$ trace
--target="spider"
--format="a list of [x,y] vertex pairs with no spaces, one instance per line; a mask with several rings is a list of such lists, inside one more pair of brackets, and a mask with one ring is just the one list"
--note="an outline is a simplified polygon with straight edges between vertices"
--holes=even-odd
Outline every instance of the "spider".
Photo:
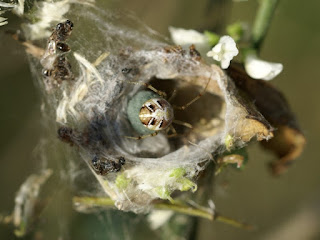
[[[174,137],[178,135],[172,124],[173,123],[185,126],[185,127],[192,128],[190,124],[180,121],[174,118],[174,109],[184,110],[201,97],[205,93],[211,78],[210,77],[208,81],[202,92],[201,92],[194,98],[183,106],[174,106],[170,104],[170,100],[174,94],[172,95],[170,99],[166,100],[166,94],[163,92],[158,90],[148,83],[132,82],[130,83],[138,84],[142,84],[152,91],[145,90],[139,91],[128,103],[127,112],[128,118],[132,126],[140,135],[139,137],[135,137],[127,136],[127,138],[136,139],[138,140],[153,136],[156,136],[159,132],[165,130],[167,134],[170,129],[173,133],[167,137]],[[128,72],[127,67],[121,71],[124,72]]]

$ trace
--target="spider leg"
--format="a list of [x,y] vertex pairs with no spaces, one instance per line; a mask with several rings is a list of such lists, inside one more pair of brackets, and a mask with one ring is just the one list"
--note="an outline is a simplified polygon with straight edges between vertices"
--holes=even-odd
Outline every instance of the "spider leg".
[[165,92],[158,90],[154,87],[151,84],[142,82],[128,81],[128,82],[132,84],[143,85],[147,88],[158,94],[160,96],[166,99],[167,95]]
[[187,103],[185,105],[181,106],[177,106],[173,105],[173,106],[175,109],[184,110],[188,107],[193,103],[196,101],[205,94],[206,91],[208,86],[211,79],[211,77],[210,77],[205,87],[202,92],[200,92],[197,96]]
[[125,136],[126,138],[138,140],[144,139],[150,137],[156,136],[158,133],[158,131],[147,135],[145,135],[136,137],[130,136]]
[[191,124],[184,122],[176,119],[175,118],[172,122],[176,124],[184,126],[191,129],[193,128]]
[[176,92],[177,92],[175,88],[172,94],[168,99],[167,101],[170,103],[172,99],[176,96]]
[[[169,138],[178,136],[178,135],[175,129],[171,124],[166,130],[167,137]],[[171,129],[172,134],[169,134],[169,132]]]

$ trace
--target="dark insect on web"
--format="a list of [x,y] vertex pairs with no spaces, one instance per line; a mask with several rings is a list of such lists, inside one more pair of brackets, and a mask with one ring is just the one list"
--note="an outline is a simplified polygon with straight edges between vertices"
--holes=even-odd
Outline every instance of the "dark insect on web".
[[72,146],[73,146],[74,142],[73,137],[74,139],[74,133],[72,128],[66,127],[60,127],[57,132],[58,134],[58,138],[62,141],[68,143]]
[[58,23],[50,38],[51,39],[55,41],[64,41],[68,38],[71,33],[71,32],[73,29],[73,24],[70,20],[66,20],[66,21],[62,23]]
[[65,55],[67,53],[71,50],[67,43],[64,43],[71,34],[73,28],[73,24],[69,19],[64,22],[57,24],[48,40],[47,48],[45,54],[42,56],[41,63],[44,67],[42,73],[46,80],[49,85],[54,84],[59,85],[62,81],[75,79],[71,70],[71,65]]
[[[62,142],[68,143],[72,146],[74,145],[92,149],[94,150],[96,146],[97,142],[104,144],[101,136],[97,133],[99,129],[92,129],[92,127],[88,127],[88,129],[84,132],[80,132],[69,127],[63,126],[58,129],[57,134],[58,132],[58,137]],[[90,163],[91,166],[96,173],[100,175],[105,175],[109,173],[115,172],[119,172],[126,161],[124,157],[120,157],[113,160],[101,157],[95,155],[92,159]],[[86,131],[90,130],[90,135]]]
[[119,172],[121,169],[122,165],[126,164],[125,163],[125,159],[124,157],[120,157],[117,162],[112,160],[107,159],[103,159],[103,160],[97,156],[96,156],[91,160],[91,164],[95,172],[100,175],[105,175],[111,172]]

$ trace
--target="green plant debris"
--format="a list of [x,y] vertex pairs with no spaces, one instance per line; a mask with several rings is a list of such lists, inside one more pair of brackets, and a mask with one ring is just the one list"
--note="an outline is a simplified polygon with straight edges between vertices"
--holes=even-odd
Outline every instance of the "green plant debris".
[[233,145],[234,141],[233,137],[229,134],[228,134],[225,139],[225,146],[227,151],[230,151]]
[[25,221],[21,221],[21,222],[18,229],[14,230],[14,234],[18,237],[22,237],[25,236],[26,232],[26,227],[27,225]]
[[172,192],[165,186],[166,187],[157,187],[155,190],[159,197],[159,198],[167,200],[169,200],[172,204],[174,201],[171,196],[170,196]]
[[214,46],[215,45],[219,42],[220,36],[217,34],[209,31],[205,31],[204,33],[207,38],[208,38],[208,42],[210,46]]
[[[240,167],[238,163],[230,163],[230,165],[239,170],[243,170],[245,167],[247,163],[249,158],[248,153],[246,148],[239,148],[241,149],[236,149],[231,151],[230,154],[235,155],[240,156],[242,157],[242,161]],[[227,156],[228,156],[228,154],[224,154]]]
[[175,178],[175,182],[179,183],[181,185],[179,188],[180,191],[187,191],[191,189],[192,192],[195,192],[197,189],[197,184],[192,181],[186,177],[184,177],[187,171],[183,168],[177,168],[173,170],[169,176],[169,177],[173,177]]
[[236,42],[240,41],[244,33],[244,31],[243,24],[241,22],[237,22],[227,26],[226,30],[227,34],[231,36]]
[[196,192],[197,188],[197,184],[190,180],[186,178],[182,178],[177,181],[182,185],[179,190],[182,191],[187,191],[191,189],[192,192]]
[[248,161],[248,154],[246,148],[240,148],[242,149],[237,149],[230,151],[232,152],[225,153],[220,156],[219,156],[217,161],[219,165],[215,173],[215,175],[218,175],[222,170],[224,168],[227,166],[231,166],[236,169],[239,170],[243,170],[245,166]]
[[169,176],[170,177],[179,178],[183,177],[186,173],[186,170],[183,168],[177,168],[173,170]]
[[122,189],[126,189],[129,184],[131,180],[127,178],[126,177],[123,172],[122,174],[118,174],[116,179],[115,183],[117,187],[118,188],[124,190]]

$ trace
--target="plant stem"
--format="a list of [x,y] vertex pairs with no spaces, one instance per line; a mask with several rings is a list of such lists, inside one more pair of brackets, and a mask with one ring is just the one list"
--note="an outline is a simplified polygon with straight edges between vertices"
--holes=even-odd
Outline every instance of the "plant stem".
[[79,197],[75,196],[77,197],[73,197],[73,204],[74,202],[75,206],[80,205],[85,205],[89,207],[99,206],[102,207],[114,207],[115,202],[111,199],[106,197]]
[[219,214],[216,214],[215,219],[213,220],[217,221],[230,225],[235,226],[233,227],[241,228],[247,230],[254,230],[254,226],[243,223],[231,218],[223,216]]
[[213,221],[214,218],[212,213],[210,211],[187,206],[182,204],[176,203],[171,204],[165,203],[158,203],[154,204],[154,209],[163,210],[171,210],[175,212],[185,214],[191,216],[200,217]]
[[[208,210],[200,209],[192,207],[187,206],[183,204],[177,203],[155,203],[154,205],[153,203],[154,209],[163,210],[170,210],[192,216],[200,217],[205,218],[209,220],[213,220],[213,214]],[[112,199],[104,197],[73,197],[73,202],[76,206],[79,205],[84,205],[90,207],[96,206],[105,207],[114,207],[114,202]]]
[[277,5],[279,1],[280,0],[260,0],[260,6],[257,13],[254,23],[252,31],[252,46],[255,50],[259,51],[269,28]]
[[[172,203],[167,203],[163,202],[161,203],[157,203],[153,204],[153,208],[159,210],[170,210],[179,213],[185,214],[190,216],[199,217],[207,219],[211,221],[218,221],[235,227],[250,230],[254,228],[250,225],[245,224],[231,218],[226,217],[219,214],[214,215],[209,209],[201,208],[197,208],[180,203],[176,202]],[[79,197],[75,196],[77,197],[73,197],[73,202],[76,207],[78,206],[85,207],[105,207],[114,208],[114,202],[112,199],[104,197]]]

